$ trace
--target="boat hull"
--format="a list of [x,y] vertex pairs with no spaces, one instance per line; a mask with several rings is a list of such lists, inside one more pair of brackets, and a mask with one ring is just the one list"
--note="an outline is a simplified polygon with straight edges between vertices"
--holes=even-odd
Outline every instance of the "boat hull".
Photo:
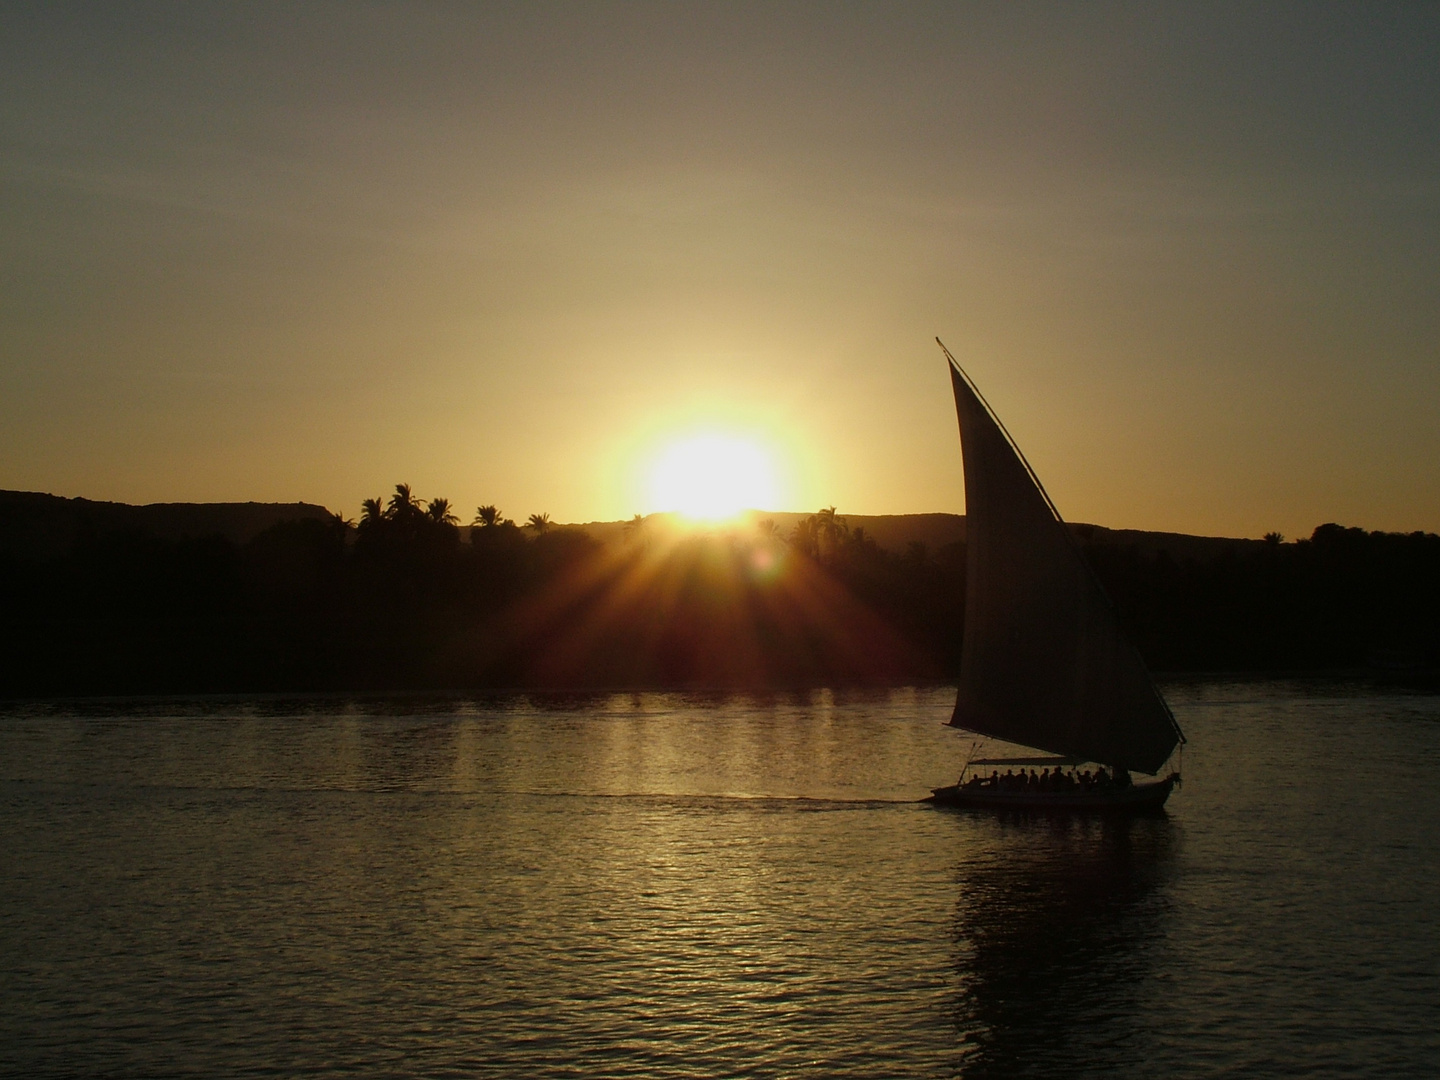
[[940,806],[968,809],[1046,812],[1132,814],[1161,811],[1179,777],[1173,774],[1163,780],[1135,784],[1125,788],[1112,788],[1098,792],[1008,792],[985,788],[963,788],[957,785],[934,789],[931,796],[924,800]]

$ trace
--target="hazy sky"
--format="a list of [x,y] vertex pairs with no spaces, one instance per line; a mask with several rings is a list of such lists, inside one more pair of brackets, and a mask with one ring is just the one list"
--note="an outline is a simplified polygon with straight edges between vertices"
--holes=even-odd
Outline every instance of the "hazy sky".
[[1440,529],[1440,4],[930,5],[32,5],[0,4],[0,486],[125,501],[306,499],[346,511],[404,479],[426,496],[567,520],[625,517],[646,509],[642,473],[660,443],[698,427],[751,437],[775,450],[790,508],[880,513],[963,509],[962,465],[939,334],[985,392],[1070,520],[1231,535],[1304,534],[1324,520],[1386,529]]

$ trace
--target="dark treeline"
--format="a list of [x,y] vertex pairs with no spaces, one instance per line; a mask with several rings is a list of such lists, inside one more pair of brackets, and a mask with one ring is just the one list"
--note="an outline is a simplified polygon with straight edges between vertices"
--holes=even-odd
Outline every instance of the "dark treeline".
[[1434,671],[1440,664],[1440,535],[1383,533],[1325,523],[1309,539],[1287,544],[1275,533],[1264,542],[1231,549],[1210,560],[1175,561],[1164,551],[1145,556],[1132,546],[1086,544],[1086,554],[1116,606],[1125,629],[1154,670],[1323,670],[1369,668],[1381,671]]
[[882,552],[828,512],[807,520],[787,539],[772,530],[694,534],[638,519],[627,527],[625,543],[604,547],[580,529],[554,527],[540,514],[521,527],[490,507],[479,507],[467,544],[445,499],[422,503],[402,484],[389,500],[368,500],[356,526],[337,518],[281,521],[241,545],[219,536],[171,541],[135,532],[84,531],[69,550],[49,558],[30,552],[0,554],[0,597],[3,601],[0,694],[28,694],[500,687],[771,686],[942,678],[955,663],[963,594],[963,551],[944,560]]
[[[766,686],[894,682],[954,677],[963,633],[964,545],[889,553],[829,508],[804,519],[786,536],[769,523],[733,532],[686,533],[637,516],[620,545],[603,546],[579,529],[553,527],[542,514],[519,526],[491,507],[480,507],[467,544],[445,499],[422,504],[403,484],[389,500],[367,502],[357,525],[333,517],[281,521],[242,543],[223,538],[163,539],[133,531],[88,531],[62,553],[0,553],[0,692],[8,695],[518,687]],[[1434,664],[1440,655],[1440,536],[1373,533],[1324,525],[1307,541],[1240,547],[1218,559],[1178,561],[1131,547],[1095,544],[1085,549],[1140,649],[1157,669],[1313,669]]]

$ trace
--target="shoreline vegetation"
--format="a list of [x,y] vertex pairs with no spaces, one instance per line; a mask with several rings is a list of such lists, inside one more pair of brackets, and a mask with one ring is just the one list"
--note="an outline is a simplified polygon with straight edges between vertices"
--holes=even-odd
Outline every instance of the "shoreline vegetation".
[[[0,491],[0,697],[154,694],[667,689],[765,690],[946,681],[958,672],[965,594],[964,518],[943,514],[848,519],[830,507],[811,514],[753,514],[732,525],[686,529],[666,514],[584,526],[556,525],[543,513],[512,522],[496,506],[479,506],[467,524],[444,498],[421,500],[403,483],[387,498],[367,500],[354,523],[313,504],[160,504],[144,507]],[[1150,668],[1180,677],[1203,673],[1336,672],[1432,676],[1440,666],[1440,535],[1395,534],[1324,524],[1303,540],[1234,540],[1070,526]]]

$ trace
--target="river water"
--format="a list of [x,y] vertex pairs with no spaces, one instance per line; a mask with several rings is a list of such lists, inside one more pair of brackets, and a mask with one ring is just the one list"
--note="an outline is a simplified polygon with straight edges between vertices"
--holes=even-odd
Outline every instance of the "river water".
[[1440,1057],[1440,699],[1345,683],[1203,681],[1166,687],[1187,736],[1183,785],[1160,820],[1019,820],[930,808],[913,800],[954,777],[970,743],[944,726],[953,694],[945,689],[731,698],[659,694],[469,699],[231,700],[9,705],[0,713],[0,1070],[9,1075],[293,1075],[614,1077],[1187,1076],[1437,1076]]

